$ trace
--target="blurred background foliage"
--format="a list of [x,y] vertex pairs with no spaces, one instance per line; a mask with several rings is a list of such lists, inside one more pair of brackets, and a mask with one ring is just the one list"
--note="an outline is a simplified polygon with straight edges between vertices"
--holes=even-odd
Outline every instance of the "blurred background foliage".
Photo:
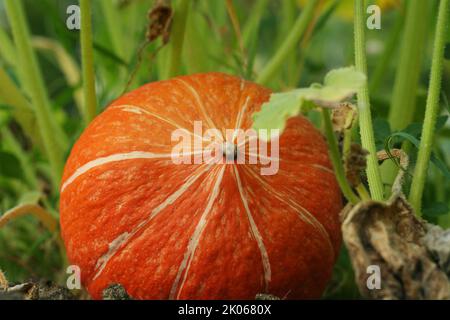
[[[292,29],[307,0],[236,0],[231,2],[239,28],[233,25],[225,0],[192,0],[187,18],[180,73],[185,74],[210,71],[222,71],[255,80],[271,57],[277,52]],[[54,217],[58,218],[58,186],[52,185],[51,171],[37,127],[29,92],[23,81],[29,71],[21,69],[5,7],[5,0],[0,0],[0,69],[4,74],[0,76],[0,215],[21,203],[36,203],[46,208]],[[166,78],[170,44],[164,45],[162,38],[148,44],[149,13],[156,1],[150,0],[92,0],[94,52],[98,113],[122,93],[145,83]],[[73,144],[84,129],[80,42],[79,31],[67,29],[66,22],[68,5],[79,4],[74,0],[22,0],[32,37],[31,42],[36,53],[48,97],[53,121],[60,130],[51,130],[57,137],[66,158]],[[417,23],[425,24],[425,39],[421,48],[423,55],[419,65],[419,84],[417,90],[410,93],[417,102],[417,109],[408,127],[391,129],[389,113],[400,55],[401,37],[404,31],[405,14],[410,1],[392,0],[368,1],[377,4],[382,8],[382,30],[368,30],[367,48],[369,77],[377,148],[383,150],[386,139],[396,130],[405,130],[419,139],[425,104],[437,6],[437,1],[426,1],[428,10]],[[319,82],[330,69],[354,64],[353,33],[353,0],[321,0],[304,35],[266,84],[273,90],[282,91]],[[35,217],[23,217],[12,222],[0,230],[0,266],[11,281],[23,281],[32,277],[61,281],[64,277],[64,261],[58,250],[56,236],[49,233]],[[431,167],[424,199],[424,211],[426,219],[449,227],[449,181],[436,167]],[[348,258],[343,248],[325,298],[359,298]],[[445,163],[450,163],[450,127],[447,122],[449,109],[447,100],[450,90],[450,63],[447,59],[444,74],[443,100],[435,151]],[[14,105],[8,104],[8,98],[15,94],[14,87],[18,92]],[[317,114],[311,112],[308,117],[320,126]],[[415,150],[411,147],[410,155],[414,162]],[[173,0],[175,7],[181,0]],[[11,82],[6,86],[5,76]]]

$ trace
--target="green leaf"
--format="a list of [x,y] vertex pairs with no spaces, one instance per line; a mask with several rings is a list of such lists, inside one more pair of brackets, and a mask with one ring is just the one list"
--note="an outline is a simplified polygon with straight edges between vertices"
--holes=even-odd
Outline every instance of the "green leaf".
[[289,93],[276,93],[271,95],[269,102],[262,105],[261,111],[253,115],[254,123],[253,127],[255,130],[266,129],[278,129],[283,130],[288,119],[295,116],[300,112],[302,101],[299,95],[291,92]]
[[333,70],[328,73],[325,77],[324,84],[326,86],[344,89],[354,93],[355,92],[364,85],[366,81],[366,77],[363,73],[356,71],[355,67],[351,66],[351,67],[342,68]]
[[268,103],[263,104],[261,110],[253,115],[254,122],[253,127],[255,130],[264,129],[278,129],[281,131],[285,128],[286,122],[289,118],[298,115],[305,105],[310,105],[311,102],[322,107],[336,107],[341,102],[353,96],[366,82],[366,77],[363,73],[359,72],[353,67],[331,70],[325,77],[324,81],[324,85],[314,84],[307,88],[303,88],[284,93],[273,93]]
[[439,202],[437,202],[432,204],[426,208],[423,209],[423,213],[428,216],[436,217],[437,216],[445,215],[449,212],[449,208],[447,204],[445,203]]
[[[403,130],[402,131],[416,138],[420,138],[422,131],[423,124],[422,123],[414,122],[416,123],[411,123],[408,127]],[[444,115],[440,116],[436,119],[436,123],[435,128],[436,132],[442,129],[445,125],[448,120],[448,116]]]
[[376,118],[373,122],[373,126],[377,150],[379,150],[383,149],[385,141],[391,134],[391,130],[389,122],[385,119],[381,118]]
[[0,129],[1,129],[9,123],[11,117],[9,112],[6,111],[1,108],[1,104],[0,107]]
[[12,154],[7,152],[1,151],[0,152],[0,176],[2,176],[12,178],[23,178],[23,174],[19,163],[20,163],[18,159]]
[[19,200],[19,204],[37,204],[41,198],[42,197],[42,193],[38,191],[30,191],[23,194],[22,194]]

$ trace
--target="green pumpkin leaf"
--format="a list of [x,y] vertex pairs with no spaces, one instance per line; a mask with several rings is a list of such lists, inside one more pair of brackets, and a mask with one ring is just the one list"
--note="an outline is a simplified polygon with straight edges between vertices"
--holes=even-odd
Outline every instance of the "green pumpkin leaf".
[[327,107],[337,107],[341,102],[350,98],[366,83],[366,77],[363,73],[356,71],[355,67],[349,67],[332,70],[326,75],[324,81],[324,85],[318,84],[314,84],[307,88],[303,88],[284,93],[274,93],[268,102],[263,104],[261,110],[253,115],[254,122],[253,127],[255,130],[264,129],[270,130],[275,129],[283,130],[288,119],[297,115],[301,112],[303,108],[311,102],[318,106]]
[[450,60],[450,42],[447,42],[445,48],[444,54],[444,58],[447,60]]
[[262,105],[261,111],[253,115],[254,123],[253,127],[255,130],[264,129],[278,129],[283,130],[288,119],[295,116],[300,112],[303,101],[299,95],[293,92],[287,93],[276,93],[271,95],[269,102]]
[[445,215],[449,212],[449,208],[447,204],[442,202],[435,202],[437,203],[433,203],[427,207],[423,209],[423,213],[427,216],[436,217],[440,216]]
[[382,118],[377,118],[373,120],[373,125],[375,140],[377,150],[382,150],[384,146],[384,144],[386,140],[391,134],[391,130],[390,125],[388,121]]

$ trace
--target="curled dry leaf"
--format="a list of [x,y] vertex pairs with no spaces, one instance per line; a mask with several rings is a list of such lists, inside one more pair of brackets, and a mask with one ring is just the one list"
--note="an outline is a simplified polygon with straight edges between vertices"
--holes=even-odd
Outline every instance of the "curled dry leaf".
[[148,16],[150,23],[147,33],[147,41],[151,42],[155,40],[161,36],[164,44],[165,44],[169,41],[170,35],[170,29],[173,17],[173,11],[169,0],[157,0],[155,5],[149,13]]
[[336,108],[332,109],[332,119],[333,129],[335,132],[342,133],[344,130],[348,130],[352,128],[353,124],[357,117],[357,109],[353,104],[349,103],[342,103]]
[[[388,299],[450,299],[450,283],[449,279],[450,259],[450,230],[445,231],[438,227],[428,224],[414,215],[414,211],[401,192],[402,179],[408,164],[408,157],[400,150],[391,150],[390,155],[383,151],[377,154],[380,160],[384,160],[394,156],[400,158],[400,165],[405,170],[400,170],[393,187],[393,195],[387,203],[372,200],[359,203],[355,206],[347,205],[341,213],[343,238],[349,253],[355,273],[357,284],[362,295],[367,298]],[[380,274],[380,285],[379,289],[369,286],[373,273],[367,270],[371,266],[379,267]]]
[[397,158],[399,161],[400,169],[398,174],[393,184],[391,191],[392,194],[398,194],[402,192],[402,187],[404,175],[408,167],[409,163],[409,158],[407,154],[403,150],[399,149],[392,149],[389,153],[384,150],[378,152],[377,155],[378,160],[383,161],[389,159],[393,157]]

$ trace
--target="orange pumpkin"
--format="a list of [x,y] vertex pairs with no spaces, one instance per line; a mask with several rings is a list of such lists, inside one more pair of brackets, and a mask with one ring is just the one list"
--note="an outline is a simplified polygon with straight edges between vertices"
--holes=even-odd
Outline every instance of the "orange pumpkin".
[[70,261],[81,268],[82,282],[95,299],[101,298],[102,290],[112,283],[121,283],[131,296],[140,299],[254,299],[257,293],[269,293],[287,299],[320,297],[331,275],[341,242],[338,214],[342,206],[341,195],[328,157],[327,146],[322,136],[307,119],[301,116],[290,119],[285,130],[279,138],[279,169],[276,175],[260,175],[261,164],[216,163],[212,164],[174,164],[170,156],[173,145],[171,135],[174,129],[192,130],[194,121],[202,121],[205,130],[212,127],[222,130],[236,127],[251,128],[253,115],[269,98],[271,91],[255,84],[219,72],[179,77],[146,85],[119,98],[91,123],[74,146],[65,168],[62,182],[60,207],[62,234]]

